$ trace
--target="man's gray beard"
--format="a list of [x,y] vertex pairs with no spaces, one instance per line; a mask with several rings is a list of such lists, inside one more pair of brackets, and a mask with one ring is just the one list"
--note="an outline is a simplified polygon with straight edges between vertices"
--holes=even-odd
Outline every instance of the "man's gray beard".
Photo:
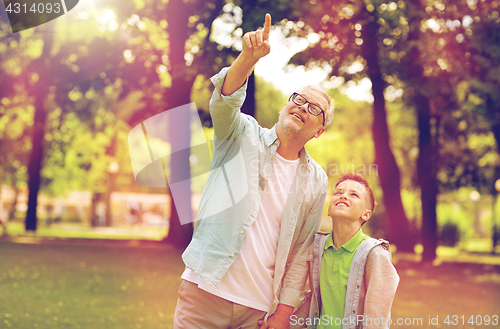
[[[282,134],[288,138],[291,138],[297,135],[300,131],[301,130],[299,126],[295,125],[291,122],[286,122],[284,119],[284,121],[280,123],[280,126]],[[287,120],[292,120],[290,119],[289,119]]]

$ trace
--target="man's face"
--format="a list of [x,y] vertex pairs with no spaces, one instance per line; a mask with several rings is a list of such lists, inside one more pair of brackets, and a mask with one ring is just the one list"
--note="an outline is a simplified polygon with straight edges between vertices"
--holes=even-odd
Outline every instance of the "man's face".
[[371,215],[369,196],[365,186],[356,181],[350,180],[345,180],[337,185],[332,196],[329,208],[328,215],[333,218],[343,218],[352,221],[358,221],[359,219],[360,224],[367,220]]
[[[308,140],[314,137],[317,138],[324,132],[323,121],[323,115],[314,116],[308,112],[309,102],[299,106],[290,99],[280,113],[280,116],[278,124],[279,129],[287,136],[301,137],[303,139]],[[300,93],[307,101],[317,105],[325,112],[328,107],[328,101],[317,91],[308,89],[300,92]]]

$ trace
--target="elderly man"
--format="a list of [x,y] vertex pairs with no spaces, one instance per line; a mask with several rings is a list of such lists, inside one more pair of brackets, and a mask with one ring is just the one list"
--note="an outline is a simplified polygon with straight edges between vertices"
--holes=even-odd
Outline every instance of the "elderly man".
[[[211,79],[215,87],[210,104],[210,111],[214,124],[216,147],[212,163],[219,164],[231,154],[241,152],[243,159],[240,166],[226,166],[224,170],[212,170],[202,195],[197,221],[192,241],[183,254],[183,259],[186,265],[174,319],[174,328],[289,328],[291,314],[304,302],[308,249],[320,225],[327,188],[327,177],[323,170],[305,151],[304,146],[310,139],[319,137],[333,118],[333,105],[328,94],[316,87],[305,87],[294,93],[281,111],[278,123],[271,129],[261,128],[253,118],[239,112],[246,94],[246,81],[258,60],[270,53],[269,35],[272,17],[267,13],[263,30],[246,33],[243,38],[243,50],[229,69],[225,68]],[[221,196],[228,187],[217,183],[223,175],[227,181],[244,179],[242,187],[247,189],[244,199],[229,207],[220,207]],[[211,209],[226,209],[215,214]]]

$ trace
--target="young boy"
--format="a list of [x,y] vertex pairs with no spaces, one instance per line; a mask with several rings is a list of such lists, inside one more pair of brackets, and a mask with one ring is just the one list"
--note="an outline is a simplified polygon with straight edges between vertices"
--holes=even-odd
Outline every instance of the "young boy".
[[309,317],[306,324],[310,328],[344,328],[388,328],[390,324],[390,310],[400,278],[391,262],[391,255],[388,241],[372,239],[363,233],[361,227],[371,216],[376,206],[372,190],[363,176],[353,173],[344,173],[335,186],[328,213],[333,222],[333,231],[328,234],[318,233],[311,248],[312,252],[309,257],[313,262],[310,276],[312,295]]

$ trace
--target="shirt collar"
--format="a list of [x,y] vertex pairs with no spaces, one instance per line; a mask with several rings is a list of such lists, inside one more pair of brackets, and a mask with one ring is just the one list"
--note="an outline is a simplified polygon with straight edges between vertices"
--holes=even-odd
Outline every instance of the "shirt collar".
[[[363,233],[361,227],[359,230],[348,242],[341,246],[343,248],[351,253],[356,250],[360,243],[363,242],[366,235]],[[332,231],[327,238],[324,248],[325,250],[331,247],[335,248],[335,247],[333,243],[333,231]]]
[[270,147],[273,143],[277,143],[278,147],[279,145],[279,140],[275,130],[276,125],[271,128],[272,129],[267,130],[265,134],[264,135],[264,141],[266,145],[266,146]]
[[333,230],[327,237],[324,247],[324,250],[326,250],[331,247],[335,249],[335,247],[333,243]]

